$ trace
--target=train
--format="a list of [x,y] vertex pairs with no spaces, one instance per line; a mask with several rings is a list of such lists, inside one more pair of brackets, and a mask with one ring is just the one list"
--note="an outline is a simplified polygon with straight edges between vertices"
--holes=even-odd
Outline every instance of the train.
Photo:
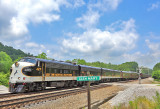
[[[104,68],[94,67],[83,65],[78,65],[75,63],[69,63],[60,61],[43,59],[32,57],[24,57],[12,65],[10,70],[9,87],[9,92],[13,93],[28,92],[34,91],[45,90],[47,86],[48,87],[57,87],[57,88],[61,87],[65,87],[82,86],[86,85],[86,81],[76,81],[77,77],[82,76],[88,76],[87,72],[89,72],[89,76],[100,76],[100,80],[98,81],[91,81],[92,84],[97,84],[105,82],[116,81],[122,81],[129,80],[138,79],[139,75],[137,72],[127,71],[123,71],[115,70]],[[146,78],[149,76],[145,74],[144,74],[140,76],[142,77],[140,78]]]

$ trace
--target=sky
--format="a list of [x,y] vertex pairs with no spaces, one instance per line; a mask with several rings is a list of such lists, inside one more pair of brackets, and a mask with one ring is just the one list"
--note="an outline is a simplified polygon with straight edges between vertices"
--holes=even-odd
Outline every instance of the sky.
[[17,49],[20,49],[27,53],[30,53],[36,55],[45,52],[49,58],[53,58],[57,60],[61,60],[84,59],[89,62],[99,61],[107,63],[118,64],[131,61],[136,61],[141,66],[152,68],[156,63],[160,62],[160,0],[0,0],[0,41],[5,45],[11,46]]

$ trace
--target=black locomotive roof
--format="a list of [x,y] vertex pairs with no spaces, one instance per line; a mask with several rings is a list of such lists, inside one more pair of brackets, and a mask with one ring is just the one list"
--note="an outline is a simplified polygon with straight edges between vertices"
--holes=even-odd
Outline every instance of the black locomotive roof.
[[[64,65],[69,66],[77,67],[76,68],[77,70],[78,66],[81,66],[81,70],[86,71],[101,71],[101,68],[97,67],[88,66],[84,65],[78,65],[70,63],[64,62],[53,60],[42,59],[33,57],[25,57],[23,58],[28,58],[35,59],[37,61],[46,62],[47,63],[51,63],[63,65],[66,66]],[[104,68],[102,68],[104,72],[105,70],[108,71],[122,72],[127,73],[136,73],[138,72],[128,71],[122,71],[110,69]]]
[[136,73],[138,72],[128,71],[122,71],[125,73]]
[[94,71],[101,72],[101,68],[97,67],[88,66],[84,65],[79,65],[81,66],[81,70],[84,71]]
[[71,63],[63,62],[58,61],[54,60],[50,60],[37,58],[33,57],[26,57],[24,58],[28,58],[35,59],[37,61],[39,61],[49,63],[54,63],[68,65],[73,66],[77,66],[79,65],[75,65]]

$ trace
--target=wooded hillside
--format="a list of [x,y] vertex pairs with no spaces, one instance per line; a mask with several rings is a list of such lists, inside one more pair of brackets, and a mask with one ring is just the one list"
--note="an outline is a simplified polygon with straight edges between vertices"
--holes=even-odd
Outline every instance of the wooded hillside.
[[12,48],[14,47],[3,45],[0,41],[0,53],[1,51],[6,52],[11,58],[13,62],[15,60],[19,58],[17,57],[21,57],[34,56],[29,53],[24,53],[22,50],[18,49],[19,50]]

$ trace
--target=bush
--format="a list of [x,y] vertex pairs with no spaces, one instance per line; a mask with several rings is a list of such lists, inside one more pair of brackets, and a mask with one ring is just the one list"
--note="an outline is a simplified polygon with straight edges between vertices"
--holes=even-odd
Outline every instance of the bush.
[[155,70],[157,71],[153,71],[152,76],[154,79],[160,79],[160,70]]
[[3,85],[8,87],[9,85],[8,86],[9,78],[9,73],[6,74],[2,72],[0,72],[0,85]]
[[2,51],[0,53],[0,72],[2,72],[7,73],[9,70],[12,64],[12,60],[9,55]]

